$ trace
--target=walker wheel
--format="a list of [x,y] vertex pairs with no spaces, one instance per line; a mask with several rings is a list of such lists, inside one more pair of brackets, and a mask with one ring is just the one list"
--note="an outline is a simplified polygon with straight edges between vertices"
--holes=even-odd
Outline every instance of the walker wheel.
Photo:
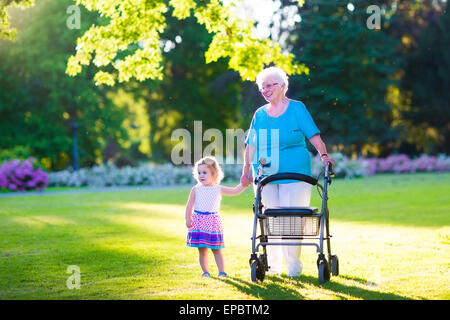
[[334,276],[338,276],[339,274],[339,261],[337,255],[333,255],[330,257],[331,273]]
[[265,261],[265,257],[262,253],[258,258],[259,266],[259,279],[262,283],[264,281],[266,269],[265,265],[266,265]]
[[259,279],[260,282],[263,282],[265,275],[265,273],[262,266],[258,260],[253,260],[252,264],[251,265],[251,281],[256,283]]
[[318,276],[319,284],[321,285],[330,280],[330,274],[327,261],[324,259],[322,259],[318,261]]
[[259,265],[257,260],[254,260],[251,264],[251,281],[256,283],[257,282],[257,278],[258,266]]

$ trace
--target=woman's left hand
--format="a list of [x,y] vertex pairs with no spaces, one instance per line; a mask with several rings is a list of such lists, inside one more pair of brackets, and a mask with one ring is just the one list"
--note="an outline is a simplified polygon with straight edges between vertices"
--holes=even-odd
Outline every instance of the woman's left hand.
[[327,165],[327,163],[331,163],[332,167],[332,169],[335,165],[335,164],[334,160],[330,158],[327,154],[323,154],[325,155],[321,156],[321,159],[324,165]]

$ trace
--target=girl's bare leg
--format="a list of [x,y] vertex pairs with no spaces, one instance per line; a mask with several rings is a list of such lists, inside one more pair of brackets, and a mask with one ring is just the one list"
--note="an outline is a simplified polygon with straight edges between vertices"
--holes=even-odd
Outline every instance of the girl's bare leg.
[[224,272],[225,265],[223,252],[222,251],[221,249],[212,249],[214,255],[215,261],[217,265],[219,272]]
[[199,254],[199,262],[203,272],[209,272],[208,252],[208,248],[198,248]]

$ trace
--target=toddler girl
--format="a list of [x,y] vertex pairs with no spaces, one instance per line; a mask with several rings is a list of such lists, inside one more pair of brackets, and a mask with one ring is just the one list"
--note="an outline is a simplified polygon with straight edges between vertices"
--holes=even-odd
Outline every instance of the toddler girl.
[[210,277],[208,259],[208,248],[212,250],[219,272],[218,277],[226,277],[223,252],[224,245],[222,221],[219,212],[221,197],[223,195],[238,195],[248,186],[241,183],[234,187],[229,187],[221,186],[220,183],[224,175],[222,170],[214,157],[208,156],[196,162],[193,171],[193,176],[198,182],[191,190],[186,207],[186,225],[188,229],[187,242],[187,246],[198,248],[199,254],[199,261],[203,272],[202,277]]

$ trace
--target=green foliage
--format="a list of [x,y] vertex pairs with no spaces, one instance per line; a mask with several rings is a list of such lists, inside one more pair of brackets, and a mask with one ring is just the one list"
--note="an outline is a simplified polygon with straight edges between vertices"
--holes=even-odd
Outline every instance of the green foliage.
[[17,29],[11,28],[10,23],[10,17],[6,10],[11,7],[16,6],[16,7],[25,8],[29,7],[33,5],[35,0],[1,0],[0,3],[0,39],[5,39],[14,40],[16,39]]
[[169,11],[166,18],[167,26],[161,37],[164,41],[173,43],[175,47],[164,54],[163,61],[165,76],[152,90],[145,94],[144,98],[148,103],[148,111],[151,123],[151,140],[154,159],[169,161],[172,148],[174,144],[171,140],[171,132],[177,128],[184,128],[193,133],[193,121],[202,120],[203,131],[209,128],[215,128],[221,131],[224,135],[227,128],[239,127],[240,121],[239,108],[239,96],[241,91],[240,80],[229,83],[221,83],[220,78],[228,74],[227,63],[223,60],[207,64],[199,53],[203,51],[211,40],[212,36],[191,17],[184,20],[179,20],[173,17]]
[[[188,0],[169,0],[169,7],[164,0],[140,1],[105,0],[101,1],[87,0],[77,0],[77,4],[85,6],[89,10],[96,10],[108,20],[105,26],[94,25],[77,40],[77,53],[69,58],[66,71],[68,75],[74,76],[80,73],[83,65],[89,65],[92,61],[99,69],[94,78],[97,84],[114,85],[116,81],[125,82],[133,78],[142,81],[146,79],[161,80],[163,76],[162,57],[160,42],[160,36],[168,25],[164,14],[172,7],[173,16],[181,20],[190,17],[193,10],[198,23],[204,26],[208,32],[213,34],[212,40],[205,54],[206,62],[209,63],[222,58],[228,59],[228,67],[239,72],[242,78],[248,80],[254,80],[258,72],[267,64],[274,63],[284,69],[290,74],[299,74],[309,71],[306,67],[298,63],[293,62],[294,56],[283,52],[277,43],[268,39],[263,40],[257,39],[252,35],[253,22],[240,20],[229,8],[217,0],[212,0],[207,2]],[[113,66],[114,71],[107,70],[107,66]]]
[[398,43],[381,31],[371,30],[366,27],[367,16],[365,10],[371,1],[360,1],[355,4],[356,9],[352,12],[346,9],[347,3],[331,1],[310,2],[300,12],[302,20],[297,30],[292,33],[291,42],[294,46],[293,52],[310,70],[309,76],[293,77],[290,92],[291,96],[302,100],[310,110],[323,135],[326,142],[333,145],[344,145],[347,152],[355,151],[359,152],[367,145],[379,144],[383,147],[396,138],[396,133],[389,127],[392,120],[390,106],[384,101],[388,86],[393,83],[391,76],[395,70],[391,60],[392,55]]
[[[29,151],[48,169],[63,169],[70,164],[72,152],[71,124],[79,123],[80,164],[85,165],[107,159],[124,159],[128,163],[140,160],[167,161],[174,143],[170,138],[174,128],[185,128],[192,132],[194,120],[202,120],[203,130],[217,127],[224,135],[227,128],[247,128],[255,108],[265,103],[251,80],[265,66],[272,63],[284,68],[291,75],[288,96],[304,101],[322,132],[326,143],[348,153],[366,151],[383,156],[407,141],[429,152],[448,152],[448,76],[448,18],[436,19],[442,12],[435,6],[443,1],[422,0],[413,2],[393,0],[380,1],[378,5],[385,6],[381,30],[367,30],[366,25],[368,0],[356,2],[354,12],[347,10],[347,1],[310,1],[300,10],[301,22],[292,30],[286,47],[292,54],[287,54],[272,39],[254,39],[253,22],[240,20],[221,1],[179,0],[64,0],[38,1],[29,9],[23,11],[15,5],[31,5],[34,1],[0,1],[0,38],[12,39],[17,27],[17,42],[0,41],[0,150],[12,150],[18,145]],[[66,28],[67,7],[74,4],[81,5],[81,30]],[[281,1],[285,6],[302,5],[304,1]],[[111,88],[101,84],[116,85]]]
[[[72,51],[72,45],[83,30],[71,30],[66,27],[66,8],[73,3],[69,0],[40,2],[32,8],[22,12],[12,11],[14,23],[21,29],[15,44],[4,40],[0,48],[0,55],[2,62],[0,66],[0,116],[0,148],[8,149],[18,145],[30,148],[34,156],[43,160],[47,168],[62,169],[69,165],[72,152],[72,138],[71,125],[76,122],[80,127],[78,134],[80,154],[80,165],[101,161],[101,150],[110,138],[114,141],[127,138],[127,132],[120,126],[127,115],[126,110],[113,105],[107,97],[105,89],[97,87],[92,83],[92,68],[87,68],[75,79],[69,77],[65,74],[66,62]],[[82,10],[83,28],[97,21],[96,15]]]
[[446,7],[440,19],[434,22],[423,32],[418,40],[418,48],[413,54],[409,56],[406,62],[405,73],[402,83],[404,89],[411,92],[410,99],[411,108],[402,111],[402,115],[405,120],[409,121],[410,125],[422,128],[421,132],[426,138],[420,147],[429,152],[450,152],[450,127],[449,123],[450,115],[450,80],[449,76],[450,72],[450,56],[448,52],[450,45],[450,2],[447,2]]
[[0,164],[4,161],[6,161],[14,159],[25,160],[31,157],[32,153],[31,148],[23,146],[16,146],[10,149],[4,149],[0,150]]

